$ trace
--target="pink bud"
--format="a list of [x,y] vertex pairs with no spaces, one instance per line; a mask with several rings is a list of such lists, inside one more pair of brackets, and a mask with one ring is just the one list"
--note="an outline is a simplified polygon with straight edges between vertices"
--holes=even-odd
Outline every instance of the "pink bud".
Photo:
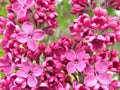
[[98,8],[98,7],[94,9],[94,14],[97,16],[106,16],[107,14],[107,10],[106,9]]
[[119,53],[118,50],[112,50],[111,53],[112,56],[114,57],[118,56]]
[[18,0],[9,0],[9,2],[13,4],[14,3]]
[[115,32],[117,41],[120,42],[120,31],[116,31],[118,32]]
[[7,25],[8,29],[13,30],[15,29],[15,24],[12,22],[7,22],[6,27]]
[[14,21],[15,17],[16,16],[12,13],[8,13],[7,17],[8,17],[9,20]]
[[52,53],[52,49],[48,47],[48,48],[45,49],[44,52],[46,55],[50,55]]
[[38,48],[41,50],[44,50],[46,47],[46,43],[42,42],[44,43],[40,43]]
[[11,8],[13,7],[10,5],[6,5],[6,9],[8,12],[12,12]]

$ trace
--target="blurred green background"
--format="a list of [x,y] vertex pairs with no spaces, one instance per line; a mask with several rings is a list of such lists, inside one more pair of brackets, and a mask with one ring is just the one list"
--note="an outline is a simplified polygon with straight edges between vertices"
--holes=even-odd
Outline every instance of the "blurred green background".
[[6,8],[7,2],[8,4],[7,0],[0,0],[0,16],[5,16],[6,18],[7,15]]

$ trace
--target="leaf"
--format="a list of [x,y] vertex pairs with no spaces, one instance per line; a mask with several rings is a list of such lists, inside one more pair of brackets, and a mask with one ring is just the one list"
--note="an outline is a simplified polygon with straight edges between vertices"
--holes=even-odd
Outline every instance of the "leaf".
[[115,16],[116,14],[115,13],[115,9],[113,8],[107,8],[108,14],[110,16]]
[[0,58],[3,57],[4,54],[4,50],[0,49]]
[[4,72],[0,72],[0,78],[4,78],[5,77],[5,73]]

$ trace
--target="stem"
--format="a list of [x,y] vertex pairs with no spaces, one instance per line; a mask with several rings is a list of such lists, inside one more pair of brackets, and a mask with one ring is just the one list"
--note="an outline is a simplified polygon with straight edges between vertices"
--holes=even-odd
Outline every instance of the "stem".
[[84,82],[84,75],[82,73],[78,72],[79,74],[79,82],[82,83]]
[[78,80],[76,74],[73,73],[72,75],[74,76],[75,80],[79,81]]

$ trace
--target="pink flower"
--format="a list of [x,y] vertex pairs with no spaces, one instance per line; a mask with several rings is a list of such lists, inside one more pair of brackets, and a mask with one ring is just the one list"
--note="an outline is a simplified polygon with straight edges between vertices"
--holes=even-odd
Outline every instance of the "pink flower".
[[73,82],[73,87],[74,89],[72,90],[90,90],[90,88],[80,83],[81,84],[79,84],[75,82]]
[[27,78],[27,82],[28,86],[33,87],[35,87],[37,85],[38,81],[36,77],[41,75],[43,71],[42,67],[38,65],[33,65],[27,62],[25,62],[21,64],[22,69],[18,70],[16,74],[18,77]]
[[15,66],[12,61],[12,58],[10,53],[6,53],[4,57],[1,59],[0,60],[0,71],[2,68],[3,71],[6,75],[10,75],[14,69],[15,67]]
[[117,31],[115,32],[117,41],[120,42],[120,31]]
[[117,41],[116,37],[117,38],[115,34],[116,33],[111,33],[109,34],[108,34],[105,36],[106,40],[105,40],[107,45],[111,46],[112,45]]
[[103,84],[106,84],[107,85],[111,83],[112,79],[111,74],[104,73],[107,71],[108,66],[106,62],[107,61],[102,60],[100,61],[98,61],[95,65],[95,70],[91,65],[87,65],[84,71],[85,75],[86,73],[87,75],[84,80],[84,84],[89,87],[92,87],[96,85],[98,81]]
[[94,14],[97,16],[107,16],[107,10],[105,9],[100,8],[96,7],[94,10]]
[[74,25],[70,27],[70,34],[73,36],[79,35],[83,30],[84,29],[80,27],[87,27],[91,25],[91,20],[88,14],[83,14],[79,16],[78,19],[74,21]]
[[109,5],[114,8],[118,10],[120,10],[120,0],[110,0],[108,5]]
[[89,39],[90,44],[91,42],[91,46],[92,50],[97,50],[106,48],[105,47],[105,37],[101,35],[97,36],[91,36]]
[[74,14],[81,14],[89,11],[87,9],[86,7],[89,6],[88,0],[71,0],[72,8],[71,12]]
[[107,85],[103,84],[96,84],[93,88],[93,90],[110,90]]
[[111,83],[110,88],[109,86],[109,90],[118,90],[116,89],[120,88],[120,81],[118,80],[113,80]]
[[27,10],[27,9],[31,8],[34,4],[34,0],[18,0],[18,2],[13,3],[12,8],[12,10],[16,13],[19,18],[24,17],[26,16]]
[[72,50],[67,50],[65,54],[66,58],[70,61],[67,65],[66,68],[68,72],[69,73],[73,73],[77,70],[80,72],[82,72],[86,66],[86,64],[83,60],[83,57],[84,59],[86,52],[85,54],[85,50],[78,50],[75,52]]
[[96,30],[107,30],[109,28],[108,25],[108,21],[107,16],[104,16],[100,15],[102,16],[98,16],[94,15],[96,16],[92,17],[91,22],[92,20],[92,25],[91,23],[92,28],[94,28]]
[[43,40],[45,36],[45,32],[43,30],[37,29],[34,31],[33,32],[34,26],[31,22],[25,22],[24,24],[23,22],[22,28],[24,32],[22,32],[18,33],[17,38],[16,36],[17,41],[19,41],[21,43],[26,43],[27,41],[27,45],[30,50],[35,51],[37,48],[36,40]]

